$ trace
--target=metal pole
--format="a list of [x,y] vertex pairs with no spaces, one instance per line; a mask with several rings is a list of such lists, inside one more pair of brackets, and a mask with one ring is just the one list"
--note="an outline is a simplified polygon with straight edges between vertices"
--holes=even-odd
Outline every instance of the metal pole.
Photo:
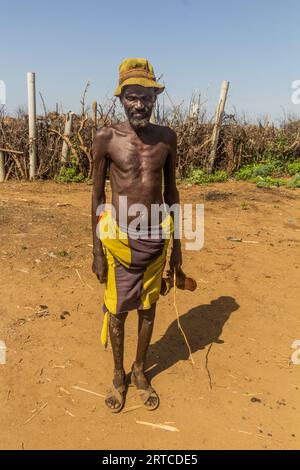
[[5,180],[5,161],[4,152],[0,151],[0,182],[4,182]]
[[36,170],[37,163],[36,140],[36,103],[35,80],[35,73],[29,71],[27,74],[28,98],[28,108],[29,130],[29,175],[30,179],[34,179]]
[[222,122],[223,112],[224,114],[225,104],[229,87],[229,81],[223,81],[222,83],[219,102],[215,118],[215,123],[212,136],[212,141],[211,152],[209,157],[208,166],[208,171],[210,174],[213,170],[217,149],[219,137],[220,130]]

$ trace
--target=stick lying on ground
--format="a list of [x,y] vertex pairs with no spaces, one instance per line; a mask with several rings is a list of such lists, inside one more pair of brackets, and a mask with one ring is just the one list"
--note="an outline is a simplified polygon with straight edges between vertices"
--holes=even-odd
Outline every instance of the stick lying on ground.
[[34,412],[30,418],[29,418],[23,423],[24,425],[28,423],[38,415],[43,409],[47,407],[48,403],[47,402],[45,403],[38,409]]
[[155,424],[147,422],[141,421],[136,421],[137,424],[140,424],[150,426],[154,428],[162,429],[165,430],[173,432],[180,432],[178,431],[180,430],[175,427],[168,425],[159,424]]
[[105,396],[96,392],[88,390],[89,389],[82,388],[77,386],[73,386],[72,388],[82,391],[83,391],[90,394],[102,397],[103,398],[105,398]]

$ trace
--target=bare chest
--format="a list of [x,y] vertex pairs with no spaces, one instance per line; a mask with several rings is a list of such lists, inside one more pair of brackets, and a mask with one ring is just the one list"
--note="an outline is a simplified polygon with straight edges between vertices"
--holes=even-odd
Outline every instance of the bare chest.
[[120,172],[131,175],[132,176],[137,173],[144,173],[161,171],[163,167],[168,154],[168,146],[163,142],[155,142],[150,144],[146,144],[134,141],[130,139],[116,139],[116,141],[112,142],[110,153],[110,157],[113,167]]

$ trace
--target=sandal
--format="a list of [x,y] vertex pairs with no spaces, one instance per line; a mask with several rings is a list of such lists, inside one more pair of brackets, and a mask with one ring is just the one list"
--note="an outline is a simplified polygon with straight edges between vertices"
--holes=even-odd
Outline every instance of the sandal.
[[[109,391],[105,398],[105,403],[106,405],[112,413],[118,413],[123,409],[125,402],[125,396],[126,388],[125,383],[118,387],[115,387],[113,383],[113,389]],[[113,398],[115,402],[115,404],[119,404],[118,408],[112,407],[106,402],[111,398]]]
[[[131,377],[131,385],[135,386],[137,390],[145,408],[149,411],[153,411],[157,409],[159,405],[160,402],[159,397],[155,390],[154,390],[150,384],[149,385],[147,389],[141,389],[137,387],[137,385],[135,377],[133,372],[132,370]],[[155,398],[155,402],[151,405],[147,405],[147,401],[148,402],[150,398]]]

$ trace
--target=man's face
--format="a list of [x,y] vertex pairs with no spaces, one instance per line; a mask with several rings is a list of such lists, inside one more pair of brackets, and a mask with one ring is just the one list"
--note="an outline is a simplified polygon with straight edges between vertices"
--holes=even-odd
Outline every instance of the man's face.
[[126,115],[131,125],[135,128],[145,128],[149,123],[152,112],[153,107],[156,99],[156,94],[154,88],[148,88],[138,85],[129,85],[125,87],[123,93],[122,91],[121,99]]

